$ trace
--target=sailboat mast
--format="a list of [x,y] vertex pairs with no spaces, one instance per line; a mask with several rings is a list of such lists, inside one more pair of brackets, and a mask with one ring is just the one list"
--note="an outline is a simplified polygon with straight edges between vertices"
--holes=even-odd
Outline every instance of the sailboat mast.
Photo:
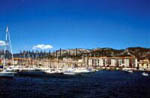
[[3,68],[4,71],[6,64],[6,55],[5,57],[6,51],[6,43],[5,41],[4,52],[4,57]]
[[[6,30],[6,44],[9,49],[10,50],[12,59],[13,65],[14,67],[14,58],[12,50],[11,42],[9,30],[7,25]],[[6,51],[6,50],[5,49],[5,51]]]

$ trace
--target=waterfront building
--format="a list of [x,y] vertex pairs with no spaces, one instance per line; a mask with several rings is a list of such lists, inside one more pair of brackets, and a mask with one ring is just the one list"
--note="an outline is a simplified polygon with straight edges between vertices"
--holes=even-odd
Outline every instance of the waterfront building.
[[133,68],[137,68],[137,58],[130,56],[126,56],[122,57],[88,57],[88,64],[89,66],[98,67],[120,67]]
[[140,60],[139,63],[139,69],[142,70],[149,70],[150,72],[150,60],[148,59],[142,59],[144,60]]

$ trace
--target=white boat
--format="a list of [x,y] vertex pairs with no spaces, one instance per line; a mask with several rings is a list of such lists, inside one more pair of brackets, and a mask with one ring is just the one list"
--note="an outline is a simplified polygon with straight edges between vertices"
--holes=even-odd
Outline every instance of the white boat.
[[66,71],[62,73],[65,75],[75,75],[77,73]]
[[133,73],[133,70],[128,70],[129,73]]
[[76,68],[74,71],[74,73],[86,73],[91,72],[89,69],[85,68]]
[[123,68],[122,70],[129,73],[133,73],[133,70],[130,68]]
[[53,74],[58,72],[56,71],[48,70],[44,70],[44,72],[48,74]]
[[145,76],[149,76],[149,74],[145,72],[143,72],[142,75]]
[[68,68],[68,69],[63,71],[63,74],[68,75],[75,75],[77,73],[73,72],[76,70],[73,68]]
[[42,71],[48,74],[54,74],[57,73],[55,74],[62,73],[64,72],[60,70],[62,69],[57,69],[45,68],[46,69],[42,69]]
[[73,75],[82,73],[86,73],[90,72],[88,69],[84,68],[68,68],[68,69],[63,71],[63,74],[68,75]]
[[13,78],[15,74],[15,72],[11,72],[4,70],[0,72],[0,77],[12,77]]

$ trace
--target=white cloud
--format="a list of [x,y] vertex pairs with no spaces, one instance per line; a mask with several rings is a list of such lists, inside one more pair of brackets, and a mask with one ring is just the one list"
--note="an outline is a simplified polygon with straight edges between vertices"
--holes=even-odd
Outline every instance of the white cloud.
[[53,48],[53,46],[51,45],[47,45],[49,44],[45,45],[47,44],[40,44],[33,46],[32,49],[39,49],[44,50]]
[[0,41],[0,46],[6,46],[6,42],[1,40]]

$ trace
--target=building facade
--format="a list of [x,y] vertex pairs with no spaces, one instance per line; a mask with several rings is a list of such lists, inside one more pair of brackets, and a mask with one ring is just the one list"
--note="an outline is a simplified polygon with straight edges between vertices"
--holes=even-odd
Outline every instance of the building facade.
[[88,60],[88,66],[99,67],[120,67],[133,68],[137,68],[138,66],[138,64],[136,63],[138,63],[136,58],[131,56],[127,57],[129,56],[125,57],[89,57]]
[[150,60],[146,59],[142,60],[141,61],[140,59],[139,64],[138,66],[140,70],[149,70],[150,72]]

